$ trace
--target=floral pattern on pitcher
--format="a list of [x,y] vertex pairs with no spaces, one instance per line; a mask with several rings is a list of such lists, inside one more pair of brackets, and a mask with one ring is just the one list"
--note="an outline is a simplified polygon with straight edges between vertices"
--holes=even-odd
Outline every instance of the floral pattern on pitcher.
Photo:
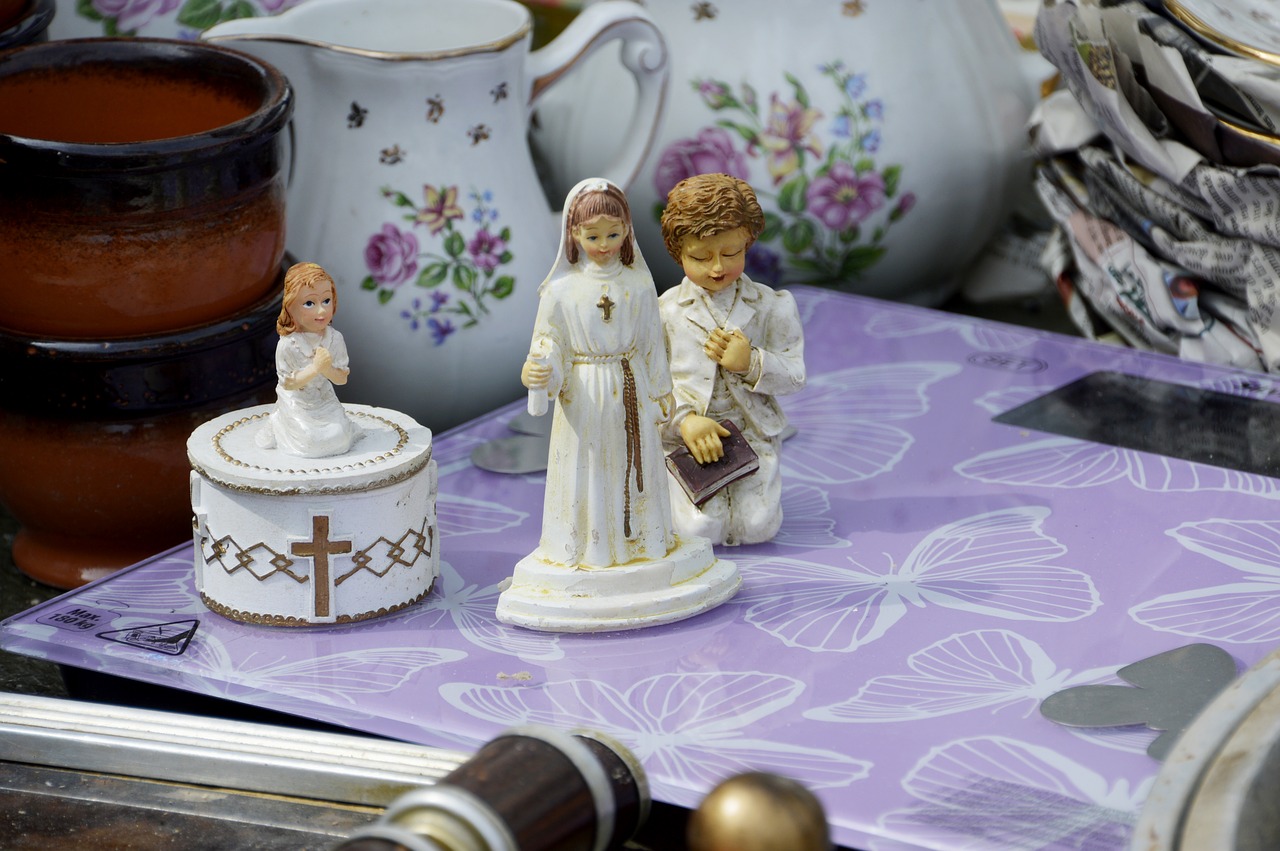
[[[513,260],[510,228],[496,226],[499,215],[490,190],[472,190],[469,197],[471,209],[469,215],[459,203],[459,186],[425,184],[423,188],[424,203],[419,205],[404,193],[385,186],[381,194],[397,206],[410,210],[401,217],[410,223],[408,229],[388,222],[365,243],[364,260],[369,273],[361,283],[362,289],[376,293],[379,303],[388,305],[408,282],[430,292],[414,297],[399,313],[413,331],[428,329],[435,345],[442,345],[455,331],[476,325],[489,311],[489,301],[508,298],[515,289],[515,277],[498,273]],[[461,227],[466,221],[475,227],[468,237]]]
[[883,243],[890,227],[909,213],[917,200],[914,193],[901,191],[902,166],[877,164],[874,158],[882,143],[881,129],[885,108],[881,99],[867,97],[867,75],[850,71],[842,61],[835,61],[818,68],[836,89],[841,100],[826,124],[826,139],[819,136],[818,127],[827,115],[815,106],[803,83],[795,75],[785,75],[791,92],[773,92],[764,103],[750,84],[744,83],[735,91],[727,82],[707,77],[691,81],[708,110],[727,116],[689,138],[677,140],[663,149],[654,173],[654,186],[661,200],[683,178],[701,173],[723,172],[752,182],[751,167],[763,165],[773,189],[753,181],[766,207],[766,227],[749,254],[747,271],[754,279],[777,284],[783,264],[798,272],[805,283],[857,279],[875,265],[888,249]]
[[161,25],[169,18],[175,18],[178,24],[189,29],[189,37],[194,38],[202,31],[216,24],[234,19],[279,14],[302,0],[204,0],[77,0],[76,9],[77,15],[88,20],[101,22],[104,36],[139,35],[150,25]]

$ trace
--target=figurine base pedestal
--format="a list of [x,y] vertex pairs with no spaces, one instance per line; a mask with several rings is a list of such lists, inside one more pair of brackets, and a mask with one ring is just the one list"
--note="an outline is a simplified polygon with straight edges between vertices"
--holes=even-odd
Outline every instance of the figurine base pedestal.
[[681,539],[665,559],[599,568],[569,567],[540,559],[535,552],[518,562],[509,583],[498,599],[497,618],[503,622],[539,631],[581,633],[635,629],[683,620],[718,606],[732,597],[741,582],[735,563],[717,558],[708,540],[699,538],[689,540]]
[[284,626],[360,621],[403,608],[425,597],[438,574],[439,556],[436,528],[437,467],[431,456],[431,431],[399,412],[355,405],[345,407],[363,434],[347,453],[331,457],[305,458],[257,446],[254,439],[274,405],[235,411],[196,428],[188,442],[195,530],[197,591],[210,610],[242,622]]

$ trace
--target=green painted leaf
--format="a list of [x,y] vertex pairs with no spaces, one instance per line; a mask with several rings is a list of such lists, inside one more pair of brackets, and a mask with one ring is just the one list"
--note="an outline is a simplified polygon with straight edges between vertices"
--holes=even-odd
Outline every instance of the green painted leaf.
[[759,237],[760,242],[770,242],[776,239],[782,230],[784,223],[781,217],[774,213],[770,212],[765,212],[764,217],[764,228]]
[[515,287],[515,279],[511,276],[499,276],[491,289],[491,292],[495,298],[502,299],[511,295]]
[[394,294],[394,291],[390,289],[382,289],[378,291],[378,300],[380,304],[386,304],[391,300]]
[[187,0],[178,13],[177,20],[182,25],[200,30],[207,29],[222,20],[223,6],[220,0]]
[[838,232],[839,241],[846,244],[851,244],[856,242],[860,236],[860,228],[855,225]]
[[476,270],[468,265],[460,264],[454,267],[453,274],[453,281],[456,287],[466,292],[472,292],[474,286],[478,277]]
[[885,187],[886,195],[890,198],[894,197],[898,189],[902,170],[901,165],[892,165],[885,169],[883,176]]
[[257,13],[255,7],[246,0],[234,0],[223,13],[222,21],[237,19],[255,17]]
[[504,251],[499,256],[499,260],[500,264],[506,264],[510,263],[513,259],[513,254],[509,251]]
[[862,246],[852,250],[844,257],[840,267],[840,278],[856,277],[879,261],[888,249],[883,246]]
[[395,204],[398,206],[414,208],[415,206],[412,200],[402,192],[396,191],[389,194]]
[[448,274],[448,264],[441,262],[433,262],[424,267],[417,280],[416,285],[422,287],[433,288],[441,284],[446,278]]
[[367,290],[376,290],[378,285],[372,276],[366,276],[361,283],[361,288]]
[[462,235],[456,232],[451,232],[443,244],[448,255],[455,258],[461,256],[465,249],[465,240]]
[[783,236],[783,246],[790,254],[799,254],[804,252],[812,245],[817,234],[817,229],[813,222],[807,219],[798,219],[785,229]]
[[854,164],[854,170],[859,175],[865,174],[874,170],[875,164],[873,160],[866,157],[864,157],[857,160]]
[[499,238],[504,242],[510,242],[512,236],[511,231],[509,227],[504,227],[499,233]]
[[783,184],[779,193],[778,204],[780,211],[791,213],[803,212],[806,208],[806,194],[809,184],[808,178],[802,174]]
[[92,4],[92,0],[77,0],[76,7],[77,15],[86,19],[94,21],[100,21],[104,20],[103,15],[96,10]]

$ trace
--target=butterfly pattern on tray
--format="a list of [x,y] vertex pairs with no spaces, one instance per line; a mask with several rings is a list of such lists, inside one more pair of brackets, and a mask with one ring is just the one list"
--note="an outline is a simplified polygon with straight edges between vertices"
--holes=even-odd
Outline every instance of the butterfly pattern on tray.
[[440,697],[462,712],[500,725],[545,724],[563,728],[581,726],[610,733],[632,750],[649,772],[672,780],[655,782],[655,797],[689,806],[697,804],[703,793],[728,775],[769,765],[776,771],[804,777],[812,789],[844,787],[867,776],[872,764],[836,750],[808,747],[787,741],[780,727],[777,738],[765,739],[746,734],[745,729],[792,711],[805,689],[803,681],[783,675],[747,671],[668,674],[646,677],[623,689],[586,679],[550,682],[534,687],[488,686],[462,682],[447,683],[440,688]]
[[965,610],[1000,619],[1067,622],[1089,616],[1101,603],[1091,578],[1080,570],[1053,563],[1066,555],[1066,548],[1042,530],[1050,511],[1042,507],[1021,507],[985,513],[942,525],[925,536],[909,553],[884,554],[880,562],[861,563],[848,556],[846,567],[783,557],[742,555],[735,560],[744,574],[744,586],[737,599],[746,621],[788,645],[816,652],[850,652],[881,638],[913,609],[934,606]]
[[1133,786],[1123,780],[1112,782],[1056,750],[1003,736],[981,736],[952,741],[932,749],[902,780],[902,786],[918,803],[883,816],[879,824],[888,832],[908,834],[917,842],[928,841],[939,844],[926,846],[979,851],[994,849],[1066,849],[1125,848],[1139,804],[1146,796],[1151,780],[1144,780]]

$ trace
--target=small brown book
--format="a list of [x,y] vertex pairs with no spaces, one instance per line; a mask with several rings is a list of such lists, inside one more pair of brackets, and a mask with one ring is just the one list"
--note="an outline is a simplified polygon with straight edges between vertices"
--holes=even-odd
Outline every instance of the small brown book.
[[735,424],[726,419],[719,423],[730,432],[729,436],[721,438],[724,453],[719,460],[703,465],[697,462],[687,447],[682,445],[666,456],[666,464],[695,506],[700,506],[729,484],[756,472],[759,466],[758,458]]

